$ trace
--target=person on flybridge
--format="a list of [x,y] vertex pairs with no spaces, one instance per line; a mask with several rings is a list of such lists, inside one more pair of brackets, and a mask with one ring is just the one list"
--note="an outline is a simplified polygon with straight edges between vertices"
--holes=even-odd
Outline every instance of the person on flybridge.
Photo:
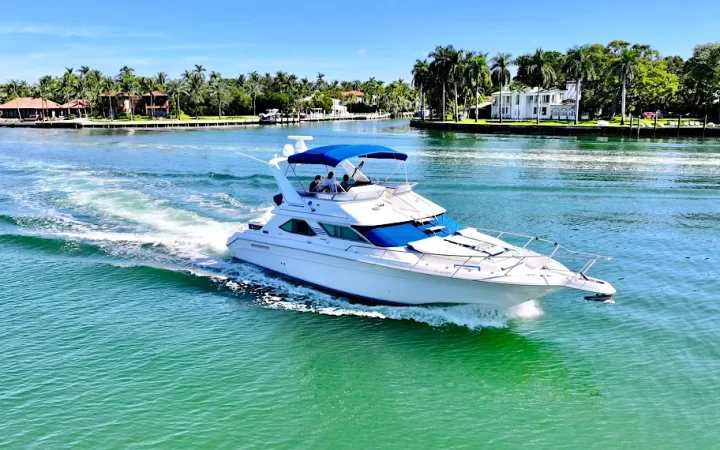
[[330,171],[327,176],[318,187],[318,192],[326,192],[337,193],[340,185],[334,178],[334,172]]

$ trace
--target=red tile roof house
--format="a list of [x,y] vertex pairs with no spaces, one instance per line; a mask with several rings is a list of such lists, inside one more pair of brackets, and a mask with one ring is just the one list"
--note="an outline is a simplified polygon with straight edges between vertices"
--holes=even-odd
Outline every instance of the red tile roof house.
[[148,93],[143,95],[143,101],[145,108],[145,116],[158,117],[164,118],[168,116],[169,112],[169,97],[167,93],[156,92]]
[[60,105],[49,99],[33,98],[18,98],[1,105],[0,106],[0,118],[30,119],[53,118],[60,115]]
[[60,105],[60,107],[64,113],[67,113],[68,118],[71,114],[75,114],[78,117],[82,117],[91,113],[91,104],[90,100],[76,99]]
[[130,115],[131,107],[134,111],[132,112],[136,115],[138,104],[138,97],[123,93],[115,93],[113,94],[106,94],[102,95],[103,115],[107,117],[116,118],[122,113]]
[[363,103],[364,93],[361,91],[354,90],[350,91],[346,91],[342,92],[342,94],[343,98],[347,100],[350,98],[354,98],[357,103]]

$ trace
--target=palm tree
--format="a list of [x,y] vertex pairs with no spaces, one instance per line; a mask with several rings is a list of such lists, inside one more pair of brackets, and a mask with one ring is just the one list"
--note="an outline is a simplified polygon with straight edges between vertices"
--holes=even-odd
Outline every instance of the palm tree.
[[218,118],[221,119],[222,113],[222,108],[227,102],[227,90],[226,83],[219,73],[213,72],[210,77],[210,81],[208,85],[208,93],[212,103],[218,107]]
[[487,64],[487,54],[483,54],[474,52],[467,52],[465,63],[468,85],[474,89],[476,101],[475,120],[476,124],[478,122],[479,110],[479,100],[480,90],[484,93],[486,88],[491,85],[491,75],[490,70]]
[[417,59],[412,71],[413,78],[412,82],[415,89],[419,90],[421,102],[422,120],[425,120],[425,111],[424,94],[429,84],[430,79],[429,78],[430,67],[429,63],[426,59],[422,60]]
[[576,80],[576,88],[575,111],[574,124],[578,125],[581,91],[581,84],[583,80],[593,81],[596,77],[594,63],[590,50],[588,46],[576,46],[568,51],[564,68],[568,77]]
[[47,99],[51,94],[53,80],[51,76],[46,75],[40,78],[36,91],[36,95],[41,99],[43,107],[43,119],[45,120],[47,117]]
[[67,68],[61,79],[61,86],[60,88],[61,94],[65,102],[68,103],[68,117],[71,113],[69,105],[70,100],[75,97],[78,89],[78,80],[73,68]]
[[[115,115],[113,110],[112,99],[114,94],[115,88],[115,82],[109,77],[105,77],[100,80],[99,85],[99,91],[108,97],[109,103],[109,112],[111,116],[111,120],[114,120]],[[103,111],[104,114],[104,108]]]
[[324,78],[325,76],[326,75],[318,71],[315,84],[315,90],[318,91],[323,90],[325,83]]
[[510,82],[511,77],[509,67],[514,64],[512,60],[512,55],[508,53],[503,53],[499,52],[492,58],[492,66],[491,68],[493,81],[500,87],[499,104],[499,119],[501,124],[503,120],[502,114],[503,106],[503,90]]
[[[148,77],[141,78],[139,83],[140,93],[143,96],[149,94],[151,98],[151,107],[155,106],[154,105],[154,92],[157,87],[157,83],[155,79]],[[155,113],[154,108],[151,108],[151,114],[154,119]]]
[[452,49],[448,54],[447,63],[448,61],[450,79],[452,82],[454,90],[455,105],[455,109],[454,113],[456,122],[459,121],[458,106],[458,83],[462,81],[463,78],[464,66],[463,62],[464,58],[464,50],[456,50]]
[[199,76],[202,82],[204,82],[205,81],[205,77],[204,73],[208,70],[201,65],[195,65],[195,69],[193,72]]
[[540,48],[539,47],[530,59],[529,64],[526,69],[535,86],[537,87],[537,100],[536,123],[540,124],[540,95],[543,88],[545,88],[555,81],[556,75],[553,67],[551,55]]
[[179,118],[181,113],[180,103],[180,99],[181,95],[188,95],[188,86],[187,82],[183,79],[177,79],[168,81],[165,88],[168,95],[173,96],[176,100],[176,114]]
[[458,56],[457,52],[451,44],[447,46],[436,46],[435,50],[429,53],[427,56],[433,60],[430,64],[430,69],[436,79],[440,81],[442,85],[442,95],[441,99],[442,105],[442,120],[446,120],[446,86],[451,74],[452,68],[450,61]]
[[257,79],[251,75],[248,81],[246,81],[245,86],[245,90],[248,95],[252,97],[253,105],[253,115],[256,115],[256,97],[263,94],[263,87],[261,82]]
[[204,76],[202,72],[194,71],[191,75],[187,81],[188,85],[188,95],[190,103],[195,106],[195,114],[196,120],[199,116],[199,110],[198,106],[200,102],[202,95],[205,83],[204,82]]
[[167,73],[161,71],[156,74],[155,78],[156,88],[163,92],[168,81],[168,77]]
[[[13,100],[11,99],[19,98],[23,96],[23,81],[14,80],[10,80],[7,84],[6,88],[8,96],[8,100]],[[21,113],[18,102],[17,114],[18,112],[18,120],[22,120]]]
[[625,125],[626,98],[627,84],[633,79],[639,63],[640,57],[640,52],[634,49],[624,49],[613,63],[611,69],[614,74],[620,77],[622,83],[621,118],[621,125]]

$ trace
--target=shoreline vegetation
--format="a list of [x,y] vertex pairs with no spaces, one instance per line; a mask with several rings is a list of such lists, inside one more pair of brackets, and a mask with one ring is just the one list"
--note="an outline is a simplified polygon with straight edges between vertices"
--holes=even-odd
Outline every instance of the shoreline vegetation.
[[[419,95],[421,118],[413,122],[430,120],[458,124],[467,123],[466,118],[479,125],[481,120],[497,116],[497,123],[510,125],[508,116],[499,117],[490,110],[503,110],[503,96],[491,97],[493,93],[510,90],[528,92],[546,91],[554,88],[563,89],[569,81],[577,86],[574,107],[575,116],[570,124],[546,122],[540,118],[540,95],[534,95],[534,117],[522,119],[525,125],[570,126],[596,126],[598,120],[607,120],[611,126],[627,126],[630,115],[637,117],[644,113],[662,112],[661,127],[665,125],[665,120],[701,121],[711,127],[720,122],[720,42],[695,46],[691,57],[686,60],[679,56],[663,56],[649,45],[637,44],[616,40],[606,45],[596,44],[571,47],[566,53],[538,48],[535,52],[516,56],[500,52],[490,58],[487,53],[456,49],[452,45],[438,46],[423,60],[417,60],[412,70],[412,83]],[[593,119],[581,122],[582,115]],[[492,106],[487,107],[487,100],[493,100]],[[511,68],[515,68],[515,76],[511,76]],[[485,122],[488,127],[495,122]],[[479,108],[485,102],[486,108]]]
[[[34,84],[21,80],[10,80],[0,86],[0,107],[17,99],[40,99],[42,106],[32,108],[45,118],[52,118],[51,109],[66,118],[86,118],[96,121],[106,120],[117,121],[154,120],[172,116],[174,120],[229,120],[231,118],[256,118],[261,111],[276,109],[285,116],[311,110],[323,113],[387,113],[398,115],[415,111],[417,94],[406,81],[399,79],[388,83],[374,78],[350,81],[326,80],[324,73],[318,73],[314,80],[279,71],[274,74],[254,72],[227,79],[218,72],[209,72],[201,65],[196,65],[193,69],[185,71],[179,78],[172,79],[163,71],[151,76],[138,76],[133,68],[125,66],[113,77],[84,65],[79,69],[67,68],[61,76],[43,76]],[[9,115],[17,121],[17,116],[26,118],[29,113],[21,106],[5,111],[5,119]]]

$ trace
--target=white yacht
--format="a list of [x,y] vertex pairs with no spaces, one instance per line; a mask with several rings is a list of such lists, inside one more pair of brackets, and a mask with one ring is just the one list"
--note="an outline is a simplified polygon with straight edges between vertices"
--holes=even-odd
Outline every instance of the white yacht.
[[[392,182],[371,178],[366,169],[372,163],[387,159],[401,169],[408,156],[381,145],[330,145],[307,150],[305,142],[313,138],[308,136],[290,136],[296,145],[285,144],[282,156],[277,156],[267,163],[282,193],[274,197],[276,207],[267,216],[250,221],[247,229],[234,233],[226,242],[232,257],[341,295],[372,301],[408,305],[443,304],[482,304],[502,310],[567,288],[591,293],[587,299],[610,301],[616,291],[609,283],[586,275],[597,261],[611,259],[598,255],[571,251],[559,244],[536,237],[462,226],[451,218],[443,208],[415,192],[416,183],[407,182]],[[347,190],[330,182],[325,192],[311,192],[306,179],[295,186],[285,174],[294,172],[298,164],[323,166],[349,175],[355,183]],[[550,249],[545,255],[532,249],[544,244]],[[575,271],[565,266],[573,262],[578,263]],[[516,245],[506,241],[524,240]]]

